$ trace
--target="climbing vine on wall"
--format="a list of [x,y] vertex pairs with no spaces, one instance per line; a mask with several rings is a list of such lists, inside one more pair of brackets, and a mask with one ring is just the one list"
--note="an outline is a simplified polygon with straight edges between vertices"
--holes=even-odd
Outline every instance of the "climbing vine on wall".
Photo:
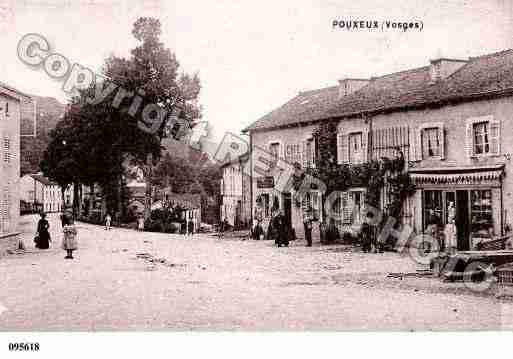
[[399,218],[404,200],[414,192],[415,188],[408,173],[405,169],[405,160],[403,154],[398,150],[399,156],[393,159],[383,158],[376,160],[372,160],[362,164],[338,164],[336,156],[337,152],[337,124],[333,122],[324,122],[314,132],[317,156],[315,168],[307,168],[303,174],[295,177],[294,186],[297,191],[305,173],[310,175],[324,182],[327,190],[326,195],[334,191],[345,191],[352,187],[363,187],[367,188],[366,200],[367,204],[380,209],[380,199],[383,188],[387,185],[388,193],[388,207],[386,208],[388,215]]

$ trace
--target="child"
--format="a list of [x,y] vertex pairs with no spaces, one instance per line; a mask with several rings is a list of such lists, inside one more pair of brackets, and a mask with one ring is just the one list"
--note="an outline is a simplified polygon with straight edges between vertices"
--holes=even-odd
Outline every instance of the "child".
[[144,231],[144,218],[141,214],[138,218],[137,223],[138,221],[138,231]]
[[77,232],[72,216],[65,216],[65,225],[63,229],[63,233],[64,235],[62,245],[62,249],[66,250],[67,252],[65,259],[73,259],[72,251],[77,249]]
[[109,213],[108,212],[105,218],[105,230],[110,230],[111,228],[111,217]]

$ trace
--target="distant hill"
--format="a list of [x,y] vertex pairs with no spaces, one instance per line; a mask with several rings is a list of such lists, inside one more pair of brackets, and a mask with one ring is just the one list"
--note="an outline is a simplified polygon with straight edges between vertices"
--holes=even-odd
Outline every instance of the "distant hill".
[[39,171],[39,164],[48,145],[49,141],[49,133],[57,124],[63,116],[67,107],[54,98],[31,95],[32,101],[25,101],[21,107],[21,139],[20,143],[21,165],[21,175],[29,173],[34,173]]

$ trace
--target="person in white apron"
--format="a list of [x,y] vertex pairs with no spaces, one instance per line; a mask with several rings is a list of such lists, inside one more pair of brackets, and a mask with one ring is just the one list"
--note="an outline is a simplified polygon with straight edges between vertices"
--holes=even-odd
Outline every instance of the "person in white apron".
[[444,228],[445,240],[445,248],[448,253],[455,253],[457,250],[457,238],[455,222],[455,217],[456,211],[453,202],[449,202],[449,205],[447,211],[447,223]]

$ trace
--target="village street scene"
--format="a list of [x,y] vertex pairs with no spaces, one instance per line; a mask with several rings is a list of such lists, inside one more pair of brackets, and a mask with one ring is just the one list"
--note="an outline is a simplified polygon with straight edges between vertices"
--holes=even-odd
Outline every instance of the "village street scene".
[[[301,243],[293,244],[285,251],[279,251],[268,241],[255,241],[196,234],[187,240],[178,235],[139,232],[118,228],[108,231],[101,227],[81,223],[77,226],[80,233],[80,250],[76,255],[76,262],[63,262],[61,248],[52,248],[44,252],[29,247],[26,254],[11,256],[0,264],[3,277],[2,305],[7,309],[0,318],[4,329],[25,331],[54,330],[64,331],[147,330],[415,330],[499,329],[512,330],[513,302],[496,299],[493,295],[475,293],[460,283],[444,283],[436,278],[403,277],[387,277],[390,272],[412,273],[418,268],[410,258],[392,253],[371,256],[346,246],[306,247]],[[22,237],[30,240],[35,220],[23,223],[27,231]],[[51,234],[58,238],[60,223],[54,215],[50,222],[57,229]],[[19,285],[19,271],[23,271],[23,286]]]
[[[490,21],[474,22],[461,18],[469,32],[447,37],[447,45],[434,40],[441,35],[428,27],[444,15],[485,10],[453,2],[417,18],[391,19],[352,21],[338,17],[346,3],[332,9],[305,6],[323,18],[326,29],[274,37],[281,21],[273,16],[265,35],[233,31],[229,25],[214,27],[212,37],[195,33],[185,4],[182,14],[159,1],[131,8],[117,2],[64,4],[59,7],[67,24],[78,13],[102,11],[120,21],[101,20],[66,34],[49,7],[9,2],[0,8],[0,27],[16,26],[17,31],[5,39],[5,70],[0,77],[0,331],[408,331],[513,330],[513,132],[510,125],[513,114],[513,37],[501,35],[513,28],[513,6],[491,0],[485,9],[503,26],[483,34]],[[210,10],[223,18],[243,14],[261,11],[226,3]],[[276,13],[298,24],[303,17],[319,22],[310,12],[278,7]],[[329,60],[342,37],[353,52],[345,63]],[[254,60],[270,47],[279,55],[274,63]],[[318,34],[315,58],[305,45]],[[98,39],[77,41],[89,29]],[[385,53],[395,46],[393,61]]]

